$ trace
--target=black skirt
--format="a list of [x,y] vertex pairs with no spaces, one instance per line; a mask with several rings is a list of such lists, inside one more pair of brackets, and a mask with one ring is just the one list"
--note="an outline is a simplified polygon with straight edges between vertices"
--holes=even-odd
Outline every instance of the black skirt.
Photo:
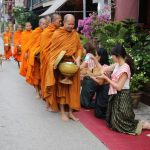
[[108,106],[106,119],[109,127],[113,129],[114,130],[124,133],[136,135],[141,133],[142,127],[142,126],[138,120],[135,120],[135,115],[133,111],[132,104],[132,103],[129,90],[121,90],[123,91],[116,93],[118,94],[112,95],[110,96]]

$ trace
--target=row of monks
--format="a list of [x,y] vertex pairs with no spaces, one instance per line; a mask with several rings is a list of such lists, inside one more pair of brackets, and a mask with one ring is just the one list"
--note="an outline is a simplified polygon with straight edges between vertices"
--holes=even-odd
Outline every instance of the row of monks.
[[[49,23],[46,18],[41,18],[39,21],[39,25],[36,29],[32,30],[32,26],[30,22],[25,23],[25,29],[23,32],[21,25],[17,25],[17,30],[14,34],[13,40],[14,42],[14,51],[13,55],[16,61],[21,62],[20,64],[19,74],[25,78],[27,83],[31,84],[35,88],[37,93],[36,97],[42,97],[42,99],[46,101],[47,109],[53,112],[57,112],[60,111],[61,116],[62,120],[66,121],[70,119],[77,121],[78,119],[73,115],[73,111],[76,110],[78,111],[80,108],[80,75],[79,70],[72,78],[73,83],[69,85],[60,83],[59,79],[63,78],[60,72],[56,69],[54,69],[54,64],[56,59],[61,52],[65,50],[66,51],[64,59],[69,60],[74,59],[75,62],[79,67],[82,53],[82,47],[80,43],[80,39],[78,34],[74,28],[75,20],[74,16],[70,14],[66,14],[63,20],[59,14],[53,14],[50,16],[51,20]],[[5,54],[7,60],[13,53],[7,49],[7,44],[6,37],[11,35],[11,33],[7,32],[8,28],[3,35]],[[69,111],[66,114],[66,108]],[[63,21],[63,26],[61,25]]]

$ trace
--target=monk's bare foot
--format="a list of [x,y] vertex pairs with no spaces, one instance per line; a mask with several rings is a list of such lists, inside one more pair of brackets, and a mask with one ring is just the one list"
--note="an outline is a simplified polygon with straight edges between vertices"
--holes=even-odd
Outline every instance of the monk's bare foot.
[[46,108],[47,111],[52,112],[51,108],[49,107]]
[[68,113],[70,114],[68,115],[70,119],[72,119],[74,121],[79,121],[79,118],[76,118],[72,113]]
[[50,112],[57,113],[58,111],[59,110],[54,110],[49,107],[51,106],[47,106],[46,109],[46,110]]
[[41,98],[39,94],[37,94],[36,97],[38,99],[40,99]]
[[69,119],[67,115],[65,113],[61,113],[61,119],[64,121],[68,121]]
[[150,130],[150,123],[147,121],[143,121],[142,119],[141,124],[142,122],[142,128],[145,129]]

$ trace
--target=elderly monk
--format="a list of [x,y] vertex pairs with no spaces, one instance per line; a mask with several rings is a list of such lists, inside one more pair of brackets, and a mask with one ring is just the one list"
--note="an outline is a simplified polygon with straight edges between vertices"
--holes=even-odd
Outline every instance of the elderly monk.
[[[79,70],[72,78],[73,83],[70,85],[63,84],[59,83],[59,79],[64,77],[57,71],[59,70],[54,70],[54,63],[57,57],[60,53],[61,51],[65,50],[66,52],[64,59],[66,59],[66,61],[75,61],[75,62],[79,67],[82,53],[82,47],[80,43],[80,39],[78,34],[74,29],[75,19],[73,15],[69,14],[68,14],[64,16],[64,26],[56,31],[55,32],[51,40],[50,50],[48,51],[44,61],[45,69],[46,70],[42,70],[44,75],[45,75],[45,83],[43,88],[42,86],[43,93],[44,91],[44,96],[49,102],[52,111],[58,111],[58,104],[60,105],[61,115],[62,120],[67,121],[69,118],[74,120],[75,121],[79,120],[73,115],[73,110],[79,110],[80,108],[80,77]],[[68,115],[66,115],[64,107],[65,107],[65,105],[69,106],[69,111]]]
[[[38,59],[38,55],[40,51],[40,45],[41,35],[43,31],[47,26],[47,24],[46,19],[42,18],[39,21],[39,27],[34,30],[31,36],[32,37],[29,42],[30,43],[34,43],[31,45],[29,45],[28,58],[27,72],[26,77],[26,81],[30,84],[34,86],[36,90],[36,97],[39,98],[40,98],[40,61],[39,63],[40,58]],[[35,57],[36,55],[37,57]],[[37,38],[34,38],[35,37]]]
[[17,26],[17,30],[18,31],[14,32],[14,54],[13,55],[15,59],[18,63],[18,65],[19,65],[21,53],[21,41],[22,29],[22,25],[18,24]]
[[[41,66],[41,70],[45,70],[45,66],[44,61],[46,54],[47,56],[47,51],[49,51],[50,42],[53,34],[55,30],[57,30],[61,25],[62,19],[60,15],[56,14],[52,14],[51,17],[51,22],[47,28],[43,31],[41,37],[40,50],[40,54]],[[44,73],[43,75],[44,71],[41,71],[41,84],[42,88],[44,85],[42,84],[46,83],[43,81],[45,81],[45,77]],[[44,97],[44,92],[42,92],[42,96],[44,99],[45,95]],[[49,103],[47,100],[47,104],[49,105]]]
[[7,27],[6,26],[5,31],[3,34],[2,39],[3,37],[4,47],[4,52],[5,58],[6,60],[10,58],[12,56],[11,45],[12,34],[9,30],[9,27]]
[[21,50],[21,58],[19,59],[21,59],[20,74],[21,75],[25,77],[26,76],[27,66],[27,47],[26,49],[27,45],[27,44],[31,37],[32,31],[32,26],[30,22],[27,22],[25,25],[25,31],[22,32],[21,41],[21,47],[22,45]]

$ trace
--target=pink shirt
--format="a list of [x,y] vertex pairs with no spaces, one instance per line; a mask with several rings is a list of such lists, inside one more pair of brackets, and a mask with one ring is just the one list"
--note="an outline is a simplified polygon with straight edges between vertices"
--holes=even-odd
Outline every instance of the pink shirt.
[[[131,75],[131,73],[129,65],[126,63],[121,66],[118,65],[120,64],[116,64],[116,65],[112,74],[111,75],[111,80],[117,83],[119,80],[119,79],[123,73],[127,73],[128,77],[124,85],[123,89],[129,89],[129,83]],[[110,84],[109,91],[109,95],[116,94],[117,94],[117,90]]]

